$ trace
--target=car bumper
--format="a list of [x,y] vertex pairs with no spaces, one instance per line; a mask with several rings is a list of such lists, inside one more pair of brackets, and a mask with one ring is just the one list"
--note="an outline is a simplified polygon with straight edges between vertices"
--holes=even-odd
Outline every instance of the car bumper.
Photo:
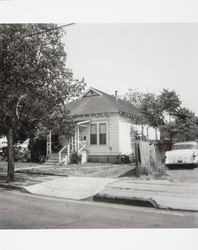
[[198,163],[196,162],[191,162],[185,163],[187,162],[184,162],[180,163],[165,163],[166,167],[171,168],[179,168],[180,167],[193,168],[197,166],[198,166]]

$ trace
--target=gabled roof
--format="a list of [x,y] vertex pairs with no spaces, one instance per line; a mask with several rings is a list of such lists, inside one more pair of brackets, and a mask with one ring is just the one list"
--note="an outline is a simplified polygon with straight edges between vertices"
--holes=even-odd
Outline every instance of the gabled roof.
[[82,96],[82,97],[78,99],[67,104],[67,107],[70,111],[71,115],[85,115],[103,113],[110,113],[108,112],[118,113],[122,112],[123,113],[135,116],[141,116],[141,114],[139,110],[133,105],[125,101],[118,98],[118,100],[113,96],[103,92],[94,88],[89,88]]

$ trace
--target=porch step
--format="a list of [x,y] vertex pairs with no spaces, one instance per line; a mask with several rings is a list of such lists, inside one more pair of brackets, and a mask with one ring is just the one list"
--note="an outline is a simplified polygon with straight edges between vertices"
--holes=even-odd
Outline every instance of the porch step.
[[52,153],[49,159],[54,159],[52,160],[56,159],[55,160],[57,159],[58,160],[59,155],[54,153],[53,155]]
[[[55,165],[59,164],[59,157],[58,153],[53,153],[54,154],[51,154],[50,158],[43,164],[47,165]],[[62,157],[66,156],[66,154],[62,154]]]
[[53,153],[53,155],[52,153],[50,157],[45,163],[45,165],[55,165],[59,164],[59,162],[58,153]]

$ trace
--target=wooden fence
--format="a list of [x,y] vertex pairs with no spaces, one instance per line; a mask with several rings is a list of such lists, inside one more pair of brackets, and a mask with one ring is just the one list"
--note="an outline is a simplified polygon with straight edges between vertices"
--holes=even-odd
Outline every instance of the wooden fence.
[[152,168],[156,167],[156,165],[158,162],[158,158],[155,146],[152,143],[150,146],[149,142],[141,141],[139,141],[135,143],[135,150],[136,168],[136,172],[138,176],[141,172],[141,169],[147,169],[148,172],[152,170]]

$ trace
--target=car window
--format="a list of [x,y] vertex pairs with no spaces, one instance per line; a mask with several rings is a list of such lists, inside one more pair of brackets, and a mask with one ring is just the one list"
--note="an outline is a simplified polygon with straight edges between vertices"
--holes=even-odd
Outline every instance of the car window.
[[187,149],[192,149],[196,148],[194,145],[190,144],[181,144],[177,145],[173,145],[173,150]]

